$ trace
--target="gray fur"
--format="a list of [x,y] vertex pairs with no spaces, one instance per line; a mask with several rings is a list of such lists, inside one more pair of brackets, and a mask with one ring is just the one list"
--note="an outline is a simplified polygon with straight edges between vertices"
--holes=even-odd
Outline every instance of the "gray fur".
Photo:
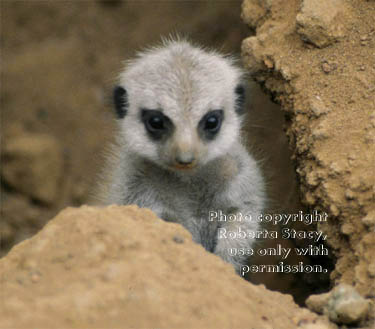
[[[152,209],[157,215],[165,220],[180,223],[190,231],[195,241],[233,265],[238,270],[245,259],[240,256],[233,257],[228,254],[228,248],[250,248],[255,240],[249,239],[217,239],[217,231],[220,226],[234,232],[240,227],[245,231],[255,231],[258,227],[257,221],[226,222],[208,221],[209,211],[221,211],[225,214],[236,213],[251,214],[254,218],[263,211],[265,203],[264,180],[256,162],[247,152],[241,143],[240,132],[242,117],[235,112],[236,96],[234,90],[241,81],[243,75],[241,70],[235,66],[231,59],[211,51],[205,51],[192,45],[185,41],[168,41],[164,46],[142,53],[134,60],[130,62],[120,76],[120,86],[126,89],[128,106],[126,116],[120,120],[116,146],[113,147],[107,172],[109,181],[103,200],[105,204],[135,204]],[[175,127],[172,136],[161,142],[151,140],[147,133],[144,125],[139,119],[139,109],[158,109],[170,118]],[[198,123],[207,112],[221,108],[224,112],[224,119],[218,135],[212,140],[208,141],[201,138],[197,130]],[[193,154],[196,160],[194,166],[183,168],[175,166],[176,156],[182,157],[186,154]]]

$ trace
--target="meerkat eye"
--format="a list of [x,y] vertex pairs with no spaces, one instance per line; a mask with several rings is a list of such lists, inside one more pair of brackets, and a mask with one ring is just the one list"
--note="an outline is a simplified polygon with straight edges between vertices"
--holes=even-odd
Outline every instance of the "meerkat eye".
[[151,117],[150,117],[147,122],[148,128],[151,130],[161,130],[165,128],[164,123],[164,121],[162,117],[158,115],[156,115]]
[[149,136],[156,140],[158,140],[165,136],[169,135],[173,129],[173,125],[170,119],[166,116],[159,110],[151,110],[143,109],[141,112],[141,119]]
[[200,134],[204,136],[207,139],[213,139],[214,137],[218,132],[220,130],[223,119],[223,110],[214,110],[205,114],[198,124],[198,129]]
[[213,131],[215,131],[218,127],[220,122],[217,116],[216,115],[212,115],[206,118],[204,129],[206,130]]

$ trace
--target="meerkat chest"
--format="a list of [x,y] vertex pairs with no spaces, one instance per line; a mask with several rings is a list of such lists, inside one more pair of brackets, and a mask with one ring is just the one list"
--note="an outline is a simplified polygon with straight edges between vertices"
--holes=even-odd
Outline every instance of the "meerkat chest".
[[191,218],[201,217],[208,214],[209,210],[214,207],[214,202],[218,187],[216,185],[201,179],[188,179],[186,180],[167,175],[163,176],[155,175],[148,175],[139,177],[129,185],[128,193],[133,199],[132,201],[140,206],[151,208],[161,217],[166,220],[179,222]]

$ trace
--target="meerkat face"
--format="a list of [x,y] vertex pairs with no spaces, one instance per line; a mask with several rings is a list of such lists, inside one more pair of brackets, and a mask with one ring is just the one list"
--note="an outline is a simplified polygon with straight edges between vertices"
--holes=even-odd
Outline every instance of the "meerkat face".
[[238,142],[241,122],[241,114],[244,101],[244,89],[240,82],[242,73],[230,60],[212,52],[206,52],[185,42],[171,42],[164,47],[140,55],[120,76],[120,84],[114,89],[114,101],[124,145],[131,152],[170,170],[191,171],[228,154],[233,144]]

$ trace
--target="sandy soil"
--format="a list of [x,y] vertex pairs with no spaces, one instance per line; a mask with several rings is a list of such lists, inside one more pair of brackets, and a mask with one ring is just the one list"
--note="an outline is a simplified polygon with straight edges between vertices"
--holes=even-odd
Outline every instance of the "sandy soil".
[[150,211],[133,206],[125,207],[112,206],[101,210],[85,206],[79,209],[68,208],[47,224],[45,228],[34,237],[19,244],[0,262],[0,272],[3,302],[0,310],[1,328],[28,328],[32,327],[65,328],[270,328],[333,329],[338,327],[329,324],[327,318],[313,313],[296,305],[291,296],[269,291],[262,286],[252,285],[237,275],[232,267],[191,240],[191,235],[178,224],[168,223],[158,218]]
[[[301,188],[303,202],[312,209],[319,209],[329,214],[329,220],[318,227],[328,234],[328,240],[337,258],[336,266],[330,277],[335,284],[344,282],[353,286],[374,305],[375,289],[374,259],[375,249],[375,98],[375,3],[371,1],[335,1],[331,4],[323,1],[286,1],[274,1],[261,4],[257,1],[247,0],[243,6],[243,18],[256,32],[256,36],[245,39],[242,45],[243,60],[253,76],[281,104],[287,119],[287,133],[292,149]],[[375,312],[371,311],[373,321]]]

